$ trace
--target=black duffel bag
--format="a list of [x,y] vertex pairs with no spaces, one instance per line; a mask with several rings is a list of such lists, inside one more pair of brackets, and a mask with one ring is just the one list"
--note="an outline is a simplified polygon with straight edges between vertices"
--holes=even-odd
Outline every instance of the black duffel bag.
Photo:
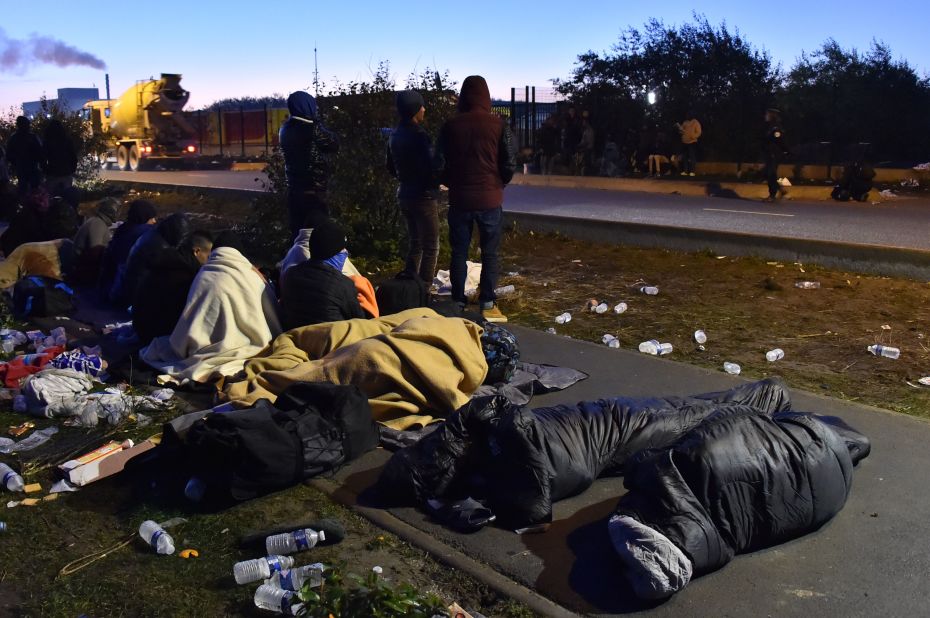
[[429,306],[429,285],[416,275],[412,275],[402,271],[394,279],[386,280],[379,286],[376,292],[376,299],[381,316],[395,314],[406,310]]
[[190,476],[199,478],[213,497],[227,495],[236,500],[245,500],[288,487],[326,471],[332,470],[378,445],[378,430],[372,418],[368,400],[358,387],[327,384],[297,383],[280,395],[275,406],[267,400],[259,400],[252,408],[212,413],[194,423],[183,436],[184,459]]
[[74,292],[67,284],[60,280],[42,276],[28,276],[16,282],[13,288],[13,313],[16,318],[21,319],[32,317],[52,317],[69,315],[75,310]]

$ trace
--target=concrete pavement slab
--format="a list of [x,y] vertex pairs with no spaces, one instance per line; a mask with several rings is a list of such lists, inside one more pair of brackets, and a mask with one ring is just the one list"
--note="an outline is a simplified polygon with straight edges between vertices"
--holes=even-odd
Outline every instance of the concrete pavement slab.
[[[908,417],[804,392],[794,392],[794,409],[840,416],[873,440],[873,453],[856,469],[852,493],[844,510],[823,529],[787,544],[738,557],[723,570],[695,580],[688,588],[663,604],[651,605],[638,602],[627,587],[607,536],[606,519],[624,491],[621,478],[600,479],[584,494],[555,504],[553,524],[546,533],[521,536],[492,526],[472,535],[460,535],[435,524],[411,507],[386,509],[383,514],[417,530],[417,535],[440,543],[572,610],[599,616],[646,612],[659,616],[697,615],[704,616],[808,616],[816,613],[827,616],[930,615],[926,576],[930,569],[930,521],[930,494],[925,483],[930,462],[930,423]],[[621,394],[635,396],[689,394],[728,388],[741,383],[741,379],[679,363],[515,327],[525,360],[571,366],[589,373],[591,378],[565,391],[535,398],[532,406],[568,403]],[[379,449],[341,470],[333,479],[323,481],[343,503],[379,508],[370,491],[390,453]]]

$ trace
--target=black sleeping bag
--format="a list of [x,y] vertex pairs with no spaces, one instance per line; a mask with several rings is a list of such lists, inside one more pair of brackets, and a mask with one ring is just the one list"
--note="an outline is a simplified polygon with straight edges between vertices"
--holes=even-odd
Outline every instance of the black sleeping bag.
[[578,494],[588,488],[599,475],[623,473],[626,461],[638,451],[669,446],[712,414],[757,410],[769,415],[790,409],[789,393],[781,380],[770,379],[723,392],[690,397],[646,398],[618,398],[531,410],[514,406],[501,396],[474,400],[448,418],[439,428],[414,445],[396,452],[385,468],[379,482],[383,491],[400,500],[413,500],[422,505],[430,498],[456,499],[478,494],[489,499],[492,510],[503,525],[518,527],[551,521],[552,502]]

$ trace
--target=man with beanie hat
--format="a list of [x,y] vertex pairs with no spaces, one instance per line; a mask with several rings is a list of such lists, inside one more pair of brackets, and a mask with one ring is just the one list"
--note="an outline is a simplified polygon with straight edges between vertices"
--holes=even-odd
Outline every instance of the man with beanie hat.
[[404,272],[411,276],[418,276],[427,283],[431,283],[435,274],[439,248],[438,187],[432,168],[432,147],[430,137],[421,125],[425,115],[425,107],[423,97],[415,89],[397,93],[396,106],[400,120],[390,139],[386,162],[389,172],[399,180],[398,193],[399,206],[407,221],[409,244]]
[[366,317],[359,302],[355,285],[352,280],[342,274],[342,268],[348,255],[346,250],[347,238],[343,228],[331,220],[326,220],[315,226],[309,240],[310,260],[289,268],[283,276],[281,305],[283,326],[287,330],[306,325]]
[[453,300],[463,306],[468,302],[464,290],[467,271],[466,263],[474,226],[478,228],[482,267],[479,298],[483,317],[490,322],[506,322],[507,318],[497,309],[495,291],[499,273],[499,248],[503,231],[502,201],[504,187],[512,178],[516,167],[514,146],[509,126],[504,120],[492,113],[490,91],[482,76],[468,76],[463,83],[458,104],[459,113],[441,128],[434,163],[441,182],[449,187],[450,207],[448,217],[452,255],[450,273]]
[[99,202],[92,216],[88,217],[78,230],[73,240],[75,256],[77,260],[74,275],[75,282],[82,283],[90,283],[94,281],[99,271],[103,253],[111,239],[112,235],[111,227],[116,221],[119,203],[115,198],[107,197]]
[[329,214],[326,200],[330,171],[328,156],[338,150],[338,138],[323,125],[315,98],[307,92],[297,91],[288,96],[287,104],[290,116],[283,124],[279,132],[279,143],[285,159],[285,174],[288,186],[288,199],[289,221],[293,241],[307,217],[309,211],[316,211],[324,215]]

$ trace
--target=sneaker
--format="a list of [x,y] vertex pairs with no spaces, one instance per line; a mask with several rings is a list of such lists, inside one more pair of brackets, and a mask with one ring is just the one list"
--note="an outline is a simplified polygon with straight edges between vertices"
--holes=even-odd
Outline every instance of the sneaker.
[[501,312],[498,306],[495,304],[486,308],[482,308],[482,315],[485,320],[492,323],[506,323],[508,320],[506,316]]
[[695,177],[696,175],[696,173],[694,172],[692,172],[690,173],[689,174],[690,177]]
[[680,176],[687,176],[687,173],[686,172],[682,172],[681,171]]

